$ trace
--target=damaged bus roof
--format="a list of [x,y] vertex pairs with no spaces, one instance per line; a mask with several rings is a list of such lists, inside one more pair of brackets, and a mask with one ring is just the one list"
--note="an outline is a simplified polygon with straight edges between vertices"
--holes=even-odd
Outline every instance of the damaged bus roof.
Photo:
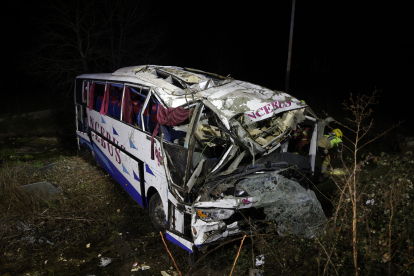
[[306,104],[286,93],[279,91],[273,91],[267,88],[247,82],[241,81],[194,69],[169,66],[144,65],[121,68],[110,74],[90,74],[78,76],[81,78],[99,78],[105,80],[106,78],[114,80],[114,77],[122,81],[129,81],[133,82],[139,79],[144,85],[155,86],[155,89],[160,95],[169,107],[178,107],[199,100],[207,100],[229,120],[238,114],[243,113],[254,121],[260,121],[281,112],[306,107]]
[[136,83],[137,81],[143,85],[151,87],[160,97],[167,107],[187,106],[196,102],[201,101],[218,115],[226,128],[235,134],[240,142],[250,148],[253,154],[266,152],[277,148],[280,144],[298,124],[305,120],[305,109],[314,119],[318,118],[304,102],[284,92],[271,90],[262,86],[195,69],[170,66],[143,65],[121,68],[110,74],[94,74],[82,75],[77,78],[86,78]]

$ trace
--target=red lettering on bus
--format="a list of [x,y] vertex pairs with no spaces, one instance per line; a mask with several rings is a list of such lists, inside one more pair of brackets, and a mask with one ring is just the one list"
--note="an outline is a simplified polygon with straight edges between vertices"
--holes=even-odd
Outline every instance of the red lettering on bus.
[[254,111],[253,110],[252,114],[249,114],[247,113],[248,116],[252,118],[256,118],[255,113],[254,115]]
[[268,114],[274,110],[270,108],[272,107],[271,104],[267,104],[267,105],[263,107],[266,113],[267,114]]
[[[109,144],[111,143],[107,142],[108,151],[111,156],[113,156],[113,146]],[[112,149],[112,154],[110,150],[110,149]]]
[[259,111],[264,109],[262,108],[264,107],[260,108],[255,112],[257,113],[255,113],[257,117],[261,117],[265,114],[261,113],[263,114],[259,114]]
[[116,162],[119,162],[117,163],[121,164],[121,161],[118,149],[116,148],[115,147],[116,158]]
[[119,144],[119,142],[114,138],[116,137],[111,138],[113,139],[113,142],[117,144],[118,146]]
[[102,138],[101,139],[101,146],[104,148],[106,148],[105,140]]

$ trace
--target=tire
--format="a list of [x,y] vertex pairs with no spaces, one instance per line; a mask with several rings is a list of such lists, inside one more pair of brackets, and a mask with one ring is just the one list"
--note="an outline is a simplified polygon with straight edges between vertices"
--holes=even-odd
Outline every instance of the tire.
[[166,228],[167,229],[165,212],[164,211],[163,204],[161,200],[160,195],[157,193],[151,197],[149,204],[149,212],[150,216],[155,228],[159,231],[165,232]]

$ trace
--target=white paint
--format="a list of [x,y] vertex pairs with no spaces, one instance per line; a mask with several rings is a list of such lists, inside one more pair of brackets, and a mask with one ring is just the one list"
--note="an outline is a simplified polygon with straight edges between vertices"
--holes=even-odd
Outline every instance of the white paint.
[[[151,161],[151,135],[144,130],[134,128],[130,125],[109,116],[103,115],[96,111],[87,109],[88,126],[127,152],[123,152],[92,131],[92,142],[87,134],[77,131],[79,137],[91,143],[94,147],[102,152],[104,159],[117,169],[112,174],[120,173],[127,179],[128,183],[119,183],[129,185],[140,194],[148,194],[149,189],[154,188],[159,193],[168,219],[168,201],[173,206],[174,222],[169,223],[174,226],[176,232],[184,233],[184,212],[192,215],[193,238],[196,245],[202,245],[206,239],[206,232],[220,229],[222,233],[208,237],[208,242],[224,238],[239,232],[237,222],[227,226],[223,221],[211,222],[205,222],[197,218],[194,208],[210,208],[239,209],[250,208],[258,201],[253,197],[240,197],[227,196],[219,200],[200,202],[200,195],[194,204],[182,204],[183,198],[168,185],[167,176],[168,168],[165,168],[167,160],[157,137],[154,141],[154,151],[158,152],[161,159],[156,157]],[[157,67],[172,74],[185,82],[189,79],[195,82],[194,87],[198,86],[198,92],[194,94],[194,99],[199,102],[201,101],[218,116],[226,129],[230,130],[229,120],[234,116],[241,113],[253,120],[259,121],[289,110],[305,108],[305,104],[285,93],[271,90],[257,85],[237,80],[233,80],[226,84],[213,87],[213,82],[203,75],[185,71],[178,67],[164,66]],[[192,102],[192,95],[183,96],[182,89],[148,72],[145,65],[141,70],[136,66],[118,69],[112,74],[86,74],[77,77],[80,79],[95,80],[150,87],[150,91],[143,105],[143,110],[147,105],[152,94],[168,107],[187,106],[187,101]],[[236,144],[230,136],[230,145],[227,151],[214,167],[213,172],[219,169]],[[204,161],[203,159],[187,183],[187,187],[190,191],[197,179],[195,176],[200,172]],[[141,184],[134,175],[140,177],[139,164],[131,155],[144,164],[144,191],[141,191]],[[194,243],[192,243],[172,233],[168,233],[190,249]],[[316,153],[316,138],[311,141],[310,155],[314,157]],[[183,212],[178,210],[177,206],[184,207]],[[316,121],[312,117],[305,116],[308,120]],[[250,139],[244,139],[245,144],[249,141],[254,142]],[[272,150],[278,148],[281,144],[277,144]],[[188,126],[184,126],[183,130],[188,131]],[[314,137],[317,128],[315,124]],[[89,94],[89,85],[86,86]],[[313,160],[312,169],[315,169]],[[285,147],[281,151],[287,151]],[[197,231],[195,235],[193,229]]]
[[193,245],[194,245],[193,243],[175,234],[167,230],[166,232],[176,240],[180,242],[180,243],[186,247],[191,250],[193,249]]

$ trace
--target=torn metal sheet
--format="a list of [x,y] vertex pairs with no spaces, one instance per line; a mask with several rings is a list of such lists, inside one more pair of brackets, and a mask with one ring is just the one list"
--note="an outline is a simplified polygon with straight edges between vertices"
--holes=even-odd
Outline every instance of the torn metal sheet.
[[226,171],[223,172],[219,175],[227,175],[231,173],[236,170],[238,166],[247,153],[247,151],[244,151],[239,155],[237,157],[229,167]]
[[187,191],[190,192],[195,182],[198,178],[200,174],[202,168],[205,161],[206,160],[201,160],[193,174],[191,176],[187,184]]
[[271,172],[258,175],[254,175],[241,181],[237,186],[256,198],[258,200],[252,205],[256,208],[264,207],[264,211],[266,215],[266,220],[271,221],[276,221],[279,235],[293,235],[301,237],[310,238],[319,235],[320,232],[326,220],[325,216],[320,203],[317,199],[315,194],[312,190],[307,190],[300,185],[295,181],[285,178],[277,172]]

